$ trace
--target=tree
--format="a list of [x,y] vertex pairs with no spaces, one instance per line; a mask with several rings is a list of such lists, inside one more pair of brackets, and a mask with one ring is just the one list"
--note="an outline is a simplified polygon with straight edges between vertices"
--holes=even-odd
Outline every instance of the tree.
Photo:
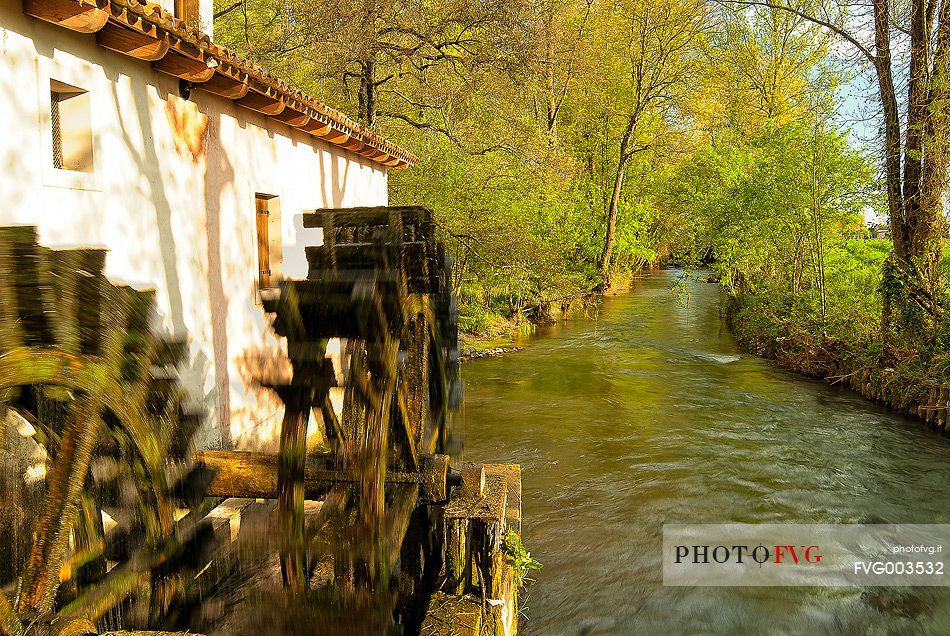
[[518,0],[446,0],[419,3],[413,0],[291,0],[282,3],[269,0],[243,0],[218,11],[216,28],[221,38],[257,60],[266,61],[283,72],[298,85],[318,93],[345,94],[355,103],[360,121],[372,128],[380,117],[399,119],[418,128],[447,130],[444,120],[445,101],[419,99],[422,95],[448,81],[466,81],[474,68],[488,63],[518,65],[516,58],[523,53],[525,6]]
[[705,14],[703,3],[696,0],[625,0],[613,4],[604,11],[602,18],[616,27],[604,31],[608,80],[614,92],[607,115],[616,117],[622,122],[617,159],[608,207],[604,246],[600,259],[599,267],[603,285],[609,285],[613,252],[615,245],[618,213],[627,170],[634,155],[654,148],[659,130],[670,125],[676,117],[677,104],[688,88],[691,66],[695,61],[694,48],[702,31]]
[[[906,17],[902,17],[889,0],[872,0],[868,15],[860,16],[848,13],[854,6],[839,0],[829,0],[817,6],[794,0],[788,2],[764,0],[726,0],[730,4],[744,6],[764,6],[794,14],[826,29],[854,48],[874,69],[882,112],[884,135],[884,170],[894,258],[885,276],[898,279],[896,285],[885,285],[885,289],[898,289],[934,319],[942,318],[944,311],[937,290],[942,252],[942,201],[947,179],[950,102],[950,0],[908,0]],[[895,75],[907,79],[907,94],[902,118],[900,101],[895,88]],[[874,29],[870,30],[871,43],[863,33],[848,29],[860,17],[867,18]],[[896,67],[905,57],[907,65]]]
[[594,62],[589,44],[591,28],[594,22],[591,18],[595,0],[538,0],[532,11],[531,48],[536,52],[534,63],[537,67],[533,75],[540,80],[540,124],[552,149],[556,149],[558,144],[557,128],[560,113],[571,88],[578,82],[578,73],[585,69],[589,71]]
[[718,14],[704,47],[704,63],[697,97],[692,106],[698,125],[710,131],[726,126],[741,135],[758,135],[768,126],[781,126],[801,118],[809,108],[813,76],[827,75],[818,65],[827,57],[829,36],[806,20],[794,14],[770,8],[758,8],[738,14],[726,10]]

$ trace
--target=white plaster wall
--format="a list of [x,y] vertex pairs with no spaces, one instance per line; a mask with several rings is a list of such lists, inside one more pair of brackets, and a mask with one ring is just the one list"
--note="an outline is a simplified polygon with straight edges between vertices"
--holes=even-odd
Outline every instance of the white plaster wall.
[[[208,408],[209,418],[200,441],[205,446],[218,444],[223,420],[239,446],[254,447],[273,439],[280,419],[279,402],[249,383],[249,355],[278,345],[255,298],[257,275],[254,196],[257,191],[280,197],[284,276],[305,278],[307,267],[302,246],[321,242],[320,230],[303,230],[302,211],[324,207],[387,204],[387,184],[385,168],[205,92],[194,91],[190,102],[178,98],[178,80],[151,70],[150,65],[95,46],[94,36],[74,33],[25,16],[17,0],[0,0],[0,107],[3,204],[0,208],[0,225],[36,224],[41,242],[51,247],[96,246],[110,249],[106,271],[112,279],[156,290],[163,329],[190,337],[192,357],[184,376],[193,395]],[[53,78],[91,92],[95,170],[91,175],[53,170],[49,129],[49,80]]]
[[199,0],[199,6],[198,17],[200,30],[209,36],[213,38],[213,29],[214,11],[213,0]]

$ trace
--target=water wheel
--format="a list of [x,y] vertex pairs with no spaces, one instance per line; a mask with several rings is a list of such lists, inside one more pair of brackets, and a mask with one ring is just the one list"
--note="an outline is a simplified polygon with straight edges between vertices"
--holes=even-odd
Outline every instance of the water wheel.
[[[187,352],[183,343],[163,341],[152,332],[154,294],[112,284],[103,276],[104,250],[51,250],[38,245],[33,227],[0,228],[0,441],[7,449],[0,467],[0,486],[4,493],[0,532],[0,634],[88,634],[111,628],[161,628],[168,619],[176,593],[178,560],[195,552],[187,519],[176,522],[176,508],[201,501],[199,472],[184,467],[190,439],[201,421],[200,413],[188,409],[173,368]],[[37,460],[24,480],[24,461]]]
[[[457,325],[451,291],[449,261],[435,236],[431,213],[421,207],[326,210],[304,216],[305,227],[323,227],[324,245],[306,248],[310,268],[307,281],[286,281],[264,295],[264,309],[275,314],[274,329],[286,338],[294,378],[285,386],[275,387],[286,405],[278,464],[278,503],[284,540],[281,563],[284,583],[290,587],[314,587],[313,567],[330,557],[334,576],[320,580],[341,608],[333,619],[338,625],[372,632],[397,620],[412,631],[424,615],[424,589],[431,588],[441,563],[442,526],[439,509],[419,502],[419,480],[391,475],[434,475],[444,488],[448,465],[447,412],[459,402]],[[304,540],[303,508],[307,461],[305,454],[306,414],[317,409],[329,450],[321,460],[335,471],[341,483],[329,489],[322,511],[322,533],[309,543]],[[336,376],[325,349],[330,338],[341,338],[343,405],[338,414],[329,398]]]
[[[32,228],[0,229],[0,271],[13,273],[0,279],[0,397],[5,435],[45,454],[45,475],[32,486],[19,484],[23,462],[2,466],[0,487],[16,492],[16,522],[0,528],[0,582],[0,634],[93,634],[110,629],[198,628],[209,633],[311,633],[314,623],[330,634],[416,633],[445,561],[444,505],[461,476],[449,470],[448,414],[460,400],[456,321],[449,265],[428,210],[413,207],[326,210],[305,215],[305,226],[324,228],[324,245],[308,247],[309,276],[262,291],[263,307],[286,342],[291,374],[263,380],[285,404],[278,455],[232,451],[197,451],[197,462],[189,462],[189,442],[201,417],[186,407],[174,370],[186,347],[157,338],[150,328],[153,295],[112,284],[102,275],[105,253],[98,250],[51,250],[38,246]],[[245,541],[208,535],[209,518],[200,519],[220,497],[276,499],[276,527],[265,514],[262,543],[241,529]],[[310,421],[318,424],[325,446],[308,454],[306,438]],[[329,355],[328,343],[340,341],[339,355]]]

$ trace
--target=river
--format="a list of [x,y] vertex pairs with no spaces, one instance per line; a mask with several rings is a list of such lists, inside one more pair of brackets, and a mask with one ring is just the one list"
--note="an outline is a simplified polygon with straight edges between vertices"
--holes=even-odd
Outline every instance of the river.
[[524,350],[464,364],[466,456],[482,461],[517,462],[523,466],[523,543],[544,566],[527,589],[521,633],[529,635],[614,634],[950,634],[950,588],[679,588],[662,586],[661,552],[663,523],[787,522],[808,523],[950,523],[950,441],[851,392],[786,372],[759,358],[742,353],[719,317],[719,287],[695,280],[686,283],[687,296],[669,289],[680,272],[666,269],[636,283],[631,292],[605,301],[597,320],[569,323],[532,340]]

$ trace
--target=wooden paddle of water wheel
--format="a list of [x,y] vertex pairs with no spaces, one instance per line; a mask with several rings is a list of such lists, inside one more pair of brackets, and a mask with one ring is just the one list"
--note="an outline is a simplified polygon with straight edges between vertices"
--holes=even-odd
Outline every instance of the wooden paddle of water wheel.
[[[516,629],[515,577],[501,550],[506,530],[520,531],[520,474],[516,466],[467,464],[450,459],[457,445],[446,423],[460,399],[456,310],[451,290],[449,261],[435,235],[430,211],[418,207],[329,209],[304,215],[305,226],[323,228],[324,244],[306,248],[310,269],[307,280],[286,280],[262,292],[263,307],[286,342],[287,368],[257,380],[274,391],[285,405],[277,455],[236,451],[197,451],[193,467],[184,457],[197,418],[184,409],[170,369],[175,349],[152,337],[141,317],[149,296],[109,284],[101,277],[102,252],[52,252],[36,246],[32,233],[16,228],[0,235],[0,265],[19,274],[0,286],[3,311],[0,386],[4,403],[30,424],[50,454],[46,501],[27,563],[9,579],[21,581],[0,598],[0,633],[20,635],[38,624],[56,626],[69,617],[78,627],[51,633],[92,633],[108,627],[201,629],[207,633],[510,634]],[[111,535],[101,528],[102,511],[120,521],[126,553],[110,554]],[[307,452],[308,426],[313,422],[324,442],[320,450]],[[257,536],[238,521],[254,507],[260,510]],[[120,484],[122,508],[109,508],[109,484]]]

